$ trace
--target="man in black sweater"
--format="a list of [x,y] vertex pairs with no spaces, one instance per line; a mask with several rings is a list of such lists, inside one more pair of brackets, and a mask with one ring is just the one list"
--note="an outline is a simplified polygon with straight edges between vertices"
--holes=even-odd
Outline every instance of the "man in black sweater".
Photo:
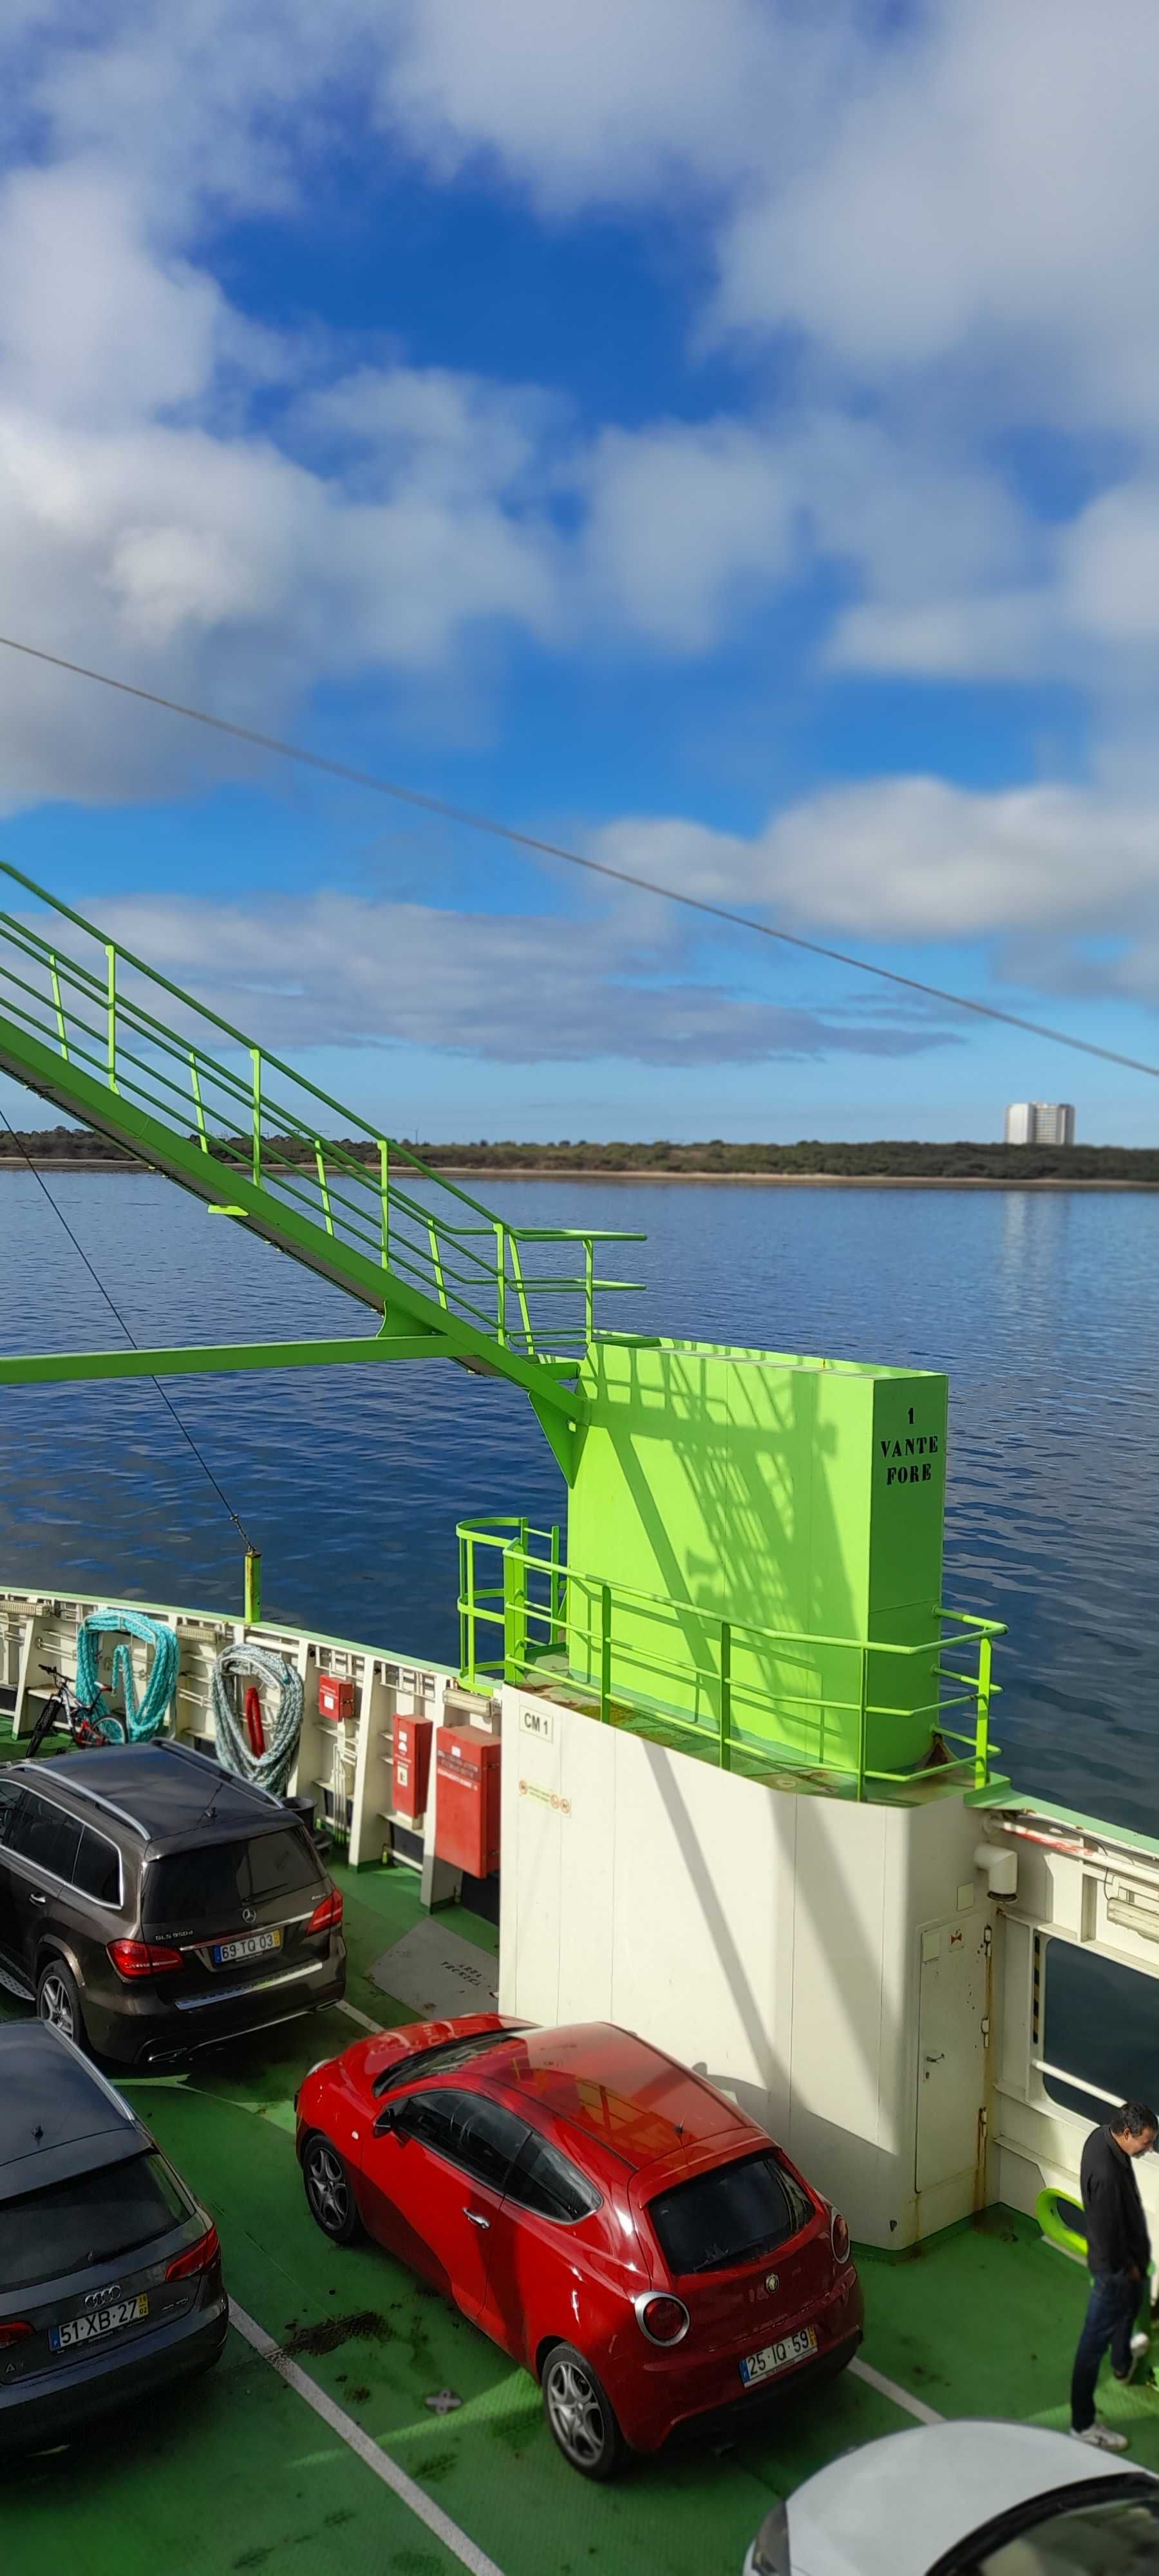
[[1071,2397],[1072,2434],[1095,2447],[1117,2451],[1127,2448],[1126,2437],[1095,2418],[1094,2395],[1102,2355],[1110,2348],[1115,2377],[1129,2381],[1139,2354],[1147,2348],[1147,2334],[1133,2332],[1148,2274],[1150,2245],[1133,2162],[1156,2145],[1159,2123],[1156,2113],[1145,2104],[1127,2103],[1087,2138],[1081,2161],[1081,2189],[1092,2290],[1074,2361]]

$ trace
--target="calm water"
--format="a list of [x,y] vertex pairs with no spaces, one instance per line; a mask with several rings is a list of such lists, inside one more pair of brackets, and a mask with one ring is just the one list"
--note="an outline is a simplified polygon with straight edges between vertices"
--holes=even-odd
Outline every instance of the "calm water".
[[[1159,1197],[534,1182],[486,1185],[493,1205],[523,1223],[644,1226],[649,1243],[625,1249],[623,1268],[649,1285],[631,1304],[631,1328],[948,1369],[952,1395],[946,1598],[1009,1622],[997,1734],[1018,1784],[1145,1830],[1159,1831],[1159,1594],[1154,1577],[1159,1390],[1155,1282],[1159,1258]],[[170,1391],[263,1554],[266,1606],[273,1615],[445,1661],[456,1655],[454,1521],[474,1508],[562,1518],[564,1487],[526,1400],[502,1384],[429,1363],[248,1379],[172,1381]],[[0,1578],[208,1605],[241,1603],[240,1541],[152,1386],[0,1391]],[[365,1331],[364,1311],[152,1177],[71,1175],[49,1184],[141,1344]],[[33,1178],[0,1173],[0,1346],[9,1350],[116,1346],[119,1332]]]

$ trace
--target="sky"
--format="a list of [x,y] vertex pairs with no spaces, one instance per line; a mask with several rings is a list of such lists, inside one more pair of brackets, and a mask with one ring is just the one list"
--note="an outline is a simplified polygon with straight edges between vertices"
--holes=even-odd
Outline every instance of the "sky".
[[[1159,12],[1143,0],[686,0],[6,0],[0,20],[0,632],[797,933],[1159,1063]],[[367,1119],[416,1137],[994,1137],[1010,1098],[1073,1099],[1084,1141],[1153,1142],[1157,1084],[313,774],[0,649],[0,858],[78,907]],[[44,1117],[7,1086],[9,1115]]]

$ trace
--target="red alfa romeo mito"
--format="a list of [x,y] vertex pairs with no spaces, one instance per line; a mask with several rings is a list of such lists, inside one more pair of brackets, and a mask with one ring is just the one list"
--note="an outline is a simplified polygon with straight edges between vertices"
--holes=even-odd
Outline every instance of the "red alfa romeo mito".
[[655,2452],[680,2425],[751,2414],[766,2394],[840,2371],[852,2357],[862,2333],[862,2299],[845,2224],[763,2131],[710,2084],[633,2035],[604,2023],[544,2030],[481,2015],[400,2028],[360,2042],[310,2073],[297,2096],[298,2148],[311,2214],[333,2242],[346,2244],[363,2228],[435,2285],[541,2383],[549,2428],[571,2466],[596,2479],[613,2475],[629,2451]]

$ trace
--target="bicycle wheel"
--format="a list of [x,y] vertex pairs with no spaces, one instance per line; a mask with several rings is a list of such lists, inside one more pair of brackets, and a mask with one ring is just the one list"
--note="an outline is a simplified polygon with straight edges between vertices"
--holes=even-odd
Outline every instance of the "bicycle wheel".
[[31,1733],[28,1749],[29,1758],[35,1757],[48,1736],[59,1729],[67,1732],[67,1721],[58,1717],[61,1702],[55,1694],[46,1704]]

